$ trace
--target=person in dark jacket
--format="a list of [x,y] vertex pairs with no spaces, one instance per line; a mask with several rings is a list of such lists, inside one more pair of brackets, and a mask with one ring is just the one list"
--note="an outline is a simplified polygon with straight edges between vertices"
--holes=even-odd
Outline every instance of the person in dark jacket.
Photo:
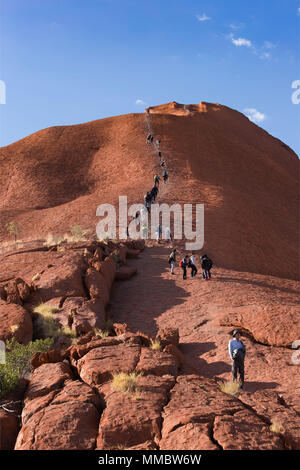
[[187,277],[187,268],[189,264],[189,259],[187,255],[181,260],[180,265],[181,269],[182,267],[183,273],[183,279],[186,279]]
[[208,280],[211,278],[210,269],[212,268],[213,264],[210,258],[205,254],[201,257],[201,261],[202,273],[203,279]]
[[229,353],[232,363],[232,376],[234,381],[238,380],[237,379],[237,374],[239,373],[240,380],[241,384],[241,390],[244,386],[244,362],[246,353],[246,349],[244,343],[240,339],[240,331],[237,329],[235,329],[232,334],[233,338],[230,340],[228,345]]

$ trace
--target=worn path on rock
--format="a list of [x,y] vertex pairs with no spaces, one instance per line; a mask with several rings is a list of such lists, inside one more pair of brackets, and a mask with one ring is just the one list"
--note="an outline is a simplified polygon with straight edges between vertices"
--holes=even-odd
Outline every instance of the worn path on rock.
[[[186,282],[182,278],[181,269],[177,266],[174,277],[169,273],[168,258],[170,247],[161,244],[147,247],[138,260],[131,261],[138,269],[138,274],[130,280],[123,283],[115,283],[110,306],[109,313],[115,321],[128,323],[135,331],[140,330],[154,336],[160,327],[178,327],[180,336],[181,349],[185,354],[188,366],[192,367],[205,377],[227,379],[231,377],[231,367],[227,349],[231,328],[220,327],[217,315],[226,307],[253,304],[253,297],[258,305],[268,295],[270,299],[280,295],[293,296],[294,292],[290,281],[276,278],[216,268],[212,270],[213,278],[209,281],[202,280],[200,271],[195,279],[190,279],[190,269]],[[260,389],[274,389],[286,395],[295,392],[295,380],[299,373],[299,367],[291,363],[291,349],[273,347],[259,344],[249,338],[245,338],[247,350],[246,363],[246,391],[253,392]]]

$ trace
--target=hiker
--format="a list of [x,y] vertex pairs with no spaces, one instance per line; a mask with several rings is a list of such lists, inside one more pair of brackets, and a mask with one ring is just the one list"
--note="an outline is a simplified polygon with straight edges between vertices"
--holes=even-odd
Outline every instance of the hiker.
[[148,134],[147,139],[147,143],[151,142],[151,138],[152,138],[151,134]]
[[174,271],[176,260],[176,248],[174,248],[169,257],[169,261],[168,261],[170,265],[171,269],[171,274],[174,275]]
[[158,157],[161,158],[161,151],[158,152]]
[[152,144],[154,139],[154,138],[151,134],[150,141]]
[[154,181],[156,186],[159,186],[160,177],[156,174],[154,177]]
[[211,269],[213,264],[210,258],[205,254],[201,256],[201,260],[202,274],[204,280],[208,280],[211,279],[210,269]]
[[164,183],[166,183],[168,179],[168,174],[166,170],[165,169],[163,175]]
[[160,142],[159,138],[156,142],[159,148],[160,144]]
[[158,244],[159,242],[159,240],[161,236],[162,232],[162,228],[160,224],[157,226],[156,235]]
[[230,340],[228,345],[229,353],[232,363],[232,376],[234,381],[238,380],[237,379],[237,374],[239,373],[240,380],[241,384],[241,390],[244,386],[244,362],[246,353],[246,349],[244,343],[240,339],[240,332],[237,328],[232,332],[233,339]]
[[126,238],[130,238],[128,226],[127,225],[126,232]]
[[180,267],[182,268],[183,272],[183,279],[186,279],[187,277],[187,269],[189,261],[189,259],[187,255],[180,261]]
[[196,265],[196,261],[194,255],[192,254],[189,259],[189,266],[191,269],[191,276],[193,279],[196,275],[198,270],[197,271]]
[[154,202],[157,196],[158,190],[158,189],[156,185],[154,185],[152,189],[150,195],[151,193],[151,200],[152,198]]
[[171,242],[173,237],[172,238],[172,234],[169,227],[168,226],[165,230],[165,233],[168,244],[169,243]]
[[165,160],[163,160],[160,165],[163,169],[165,166]]

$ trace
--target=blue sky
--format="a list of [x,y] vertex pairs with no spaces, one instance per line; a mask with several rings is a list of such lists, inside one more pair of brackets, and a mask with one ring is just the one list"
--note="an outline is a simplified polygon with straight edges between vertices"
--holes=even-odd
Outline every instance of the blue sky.
[[204,101],[221,103],[248,114],[261,126],[300,153],[299,126],[300,105],[292,104],[292,82],[300,79],[300,0],[55,0],[0,0],[1,18],[0,40],[1,44],[0,79],[6,86],[6,104],[0,104],[0,145],[7,145],[45,127],[80,123],[109,116],[144,111],[144,104],[155,105],[174,100],[186,104]]

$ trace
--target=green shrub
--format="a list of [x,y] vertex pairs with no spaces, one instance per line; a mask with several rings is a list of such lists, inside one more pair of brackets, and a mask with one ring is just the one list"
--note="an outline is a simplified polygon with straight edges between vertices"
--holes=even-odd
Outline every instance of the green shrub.
[[38,340],[31,342],[26,346],[19,343],[14,339],[6,342],[6,364],[0,364],[0,399],[12,392],[18,384],[20,379],[30,372],[31,369],[30,360],[34,353],[47,351],[53,347],[53,341],[50,337],[45,340]]
[[17,223],[16,224],[13,220],[6,225],[7,230],[9,233],[10,234],[14,236],[15,241],[16,241],[18,236],[19,230]]

